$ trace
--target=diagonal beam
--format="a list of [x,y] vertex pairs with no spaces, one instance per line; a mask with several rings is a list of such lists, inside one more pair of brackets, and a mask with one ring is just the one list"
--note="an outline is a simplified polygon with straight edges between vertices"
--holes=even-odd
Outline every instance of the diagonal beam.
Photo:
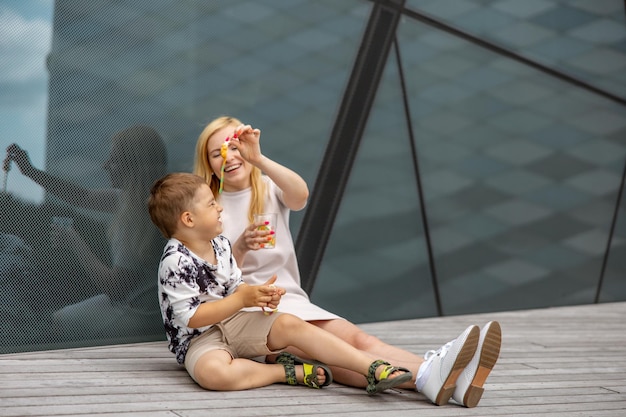
[[313,288],[316,278],[341,201],[375,97],[393,42],[405,0],[390,0],[374,3],[369,19],[335,122],[306,212],[301,225],[296,243],[296,251],[298,256],[303,288],[309,295]]

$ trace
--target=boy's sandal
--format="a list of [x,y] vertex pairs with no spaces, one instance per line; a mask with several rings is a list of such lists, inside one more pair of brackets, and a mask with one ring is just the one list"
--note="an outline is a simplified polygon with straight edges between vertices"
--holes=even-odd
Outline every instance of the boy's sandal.
[[[366,390],[369,395],[373,395],[388,389],[392,388],[412,379],[412,374],[408,368],[392,366],[389,363],[382,360],[375,360],[370,366],[366,378],[368,383]],[[381,365],[385,365],[385,366],[380,375],[378,381],[375,376],[376,371]],[[393,378],[389,378],[395,371],[402,371],[404,373]]]
[[[292,385],[298,385],[298,382],[296,378],[295,367],[297,365],[303,365],[304,377],[303,384],[312,388],[321,388],[330,385],[333,379],[331,370],[328,366],[318,361],[306,359],[302,359],[288,352],[281,352],[276,358],[276,363],[283,365],[285,370],[287,384]],[[319,384],[317,371],[319,368],[323,369],[326,377],[323,384]]]

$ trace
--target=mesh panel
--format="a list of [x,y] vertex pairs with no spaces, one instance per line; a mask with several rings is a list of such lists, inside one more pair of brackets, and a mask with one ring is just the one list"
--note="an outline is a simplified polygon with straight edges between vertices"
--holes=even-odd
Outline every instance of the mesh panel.
[[9,288],[2,296],[3,315],[9,319],[2,321],[3,350],[25,349],[27,345],[48,345],[69,346],[94,343],[94,339],[105,340],[146,340],[162,338],[162,325],[157,301],[156,268],[164,242],[146,214],[145,204],[150,184],[166,172],[166,155],[162,140],[155,130],[144,126],[133,126],[111,137],[110,154],[102,167],[110,174],[110,187],[88,188],[55,174],[35,168],[29,163],[26,151],[12,145],[10,155],[23,174],[42,186],[50,197],[40,204],[28,202],[9,195],[4,197],[2,206],[3,232],[0,236],[2,278],[4,287]]
[[[132,82],[123,79],[112,67],[125,61],[113,58],[113,54],[121,54],[143,38],[139,34],[132,36],[112,30],[120,21],[112,18],[107,24],[98,23],[99,10],[85,10],[78,2],[56,1],[51,50],[47,60],[49,76],[49,110],[44,163],[30,156],[43,153],[26,138],[18,139],[8,149],[4,164],[7,193],[2,193],[0,241],[0,274],[5,291],[0,295],[3,320],[0,325],[0,344],[3,352],[55,347],[66,347],[115,342],[164,339],[164,335],[156,288],[156,271],[160,254],[165,242],[147,215],[146,202],[150,185],[167,172],[167,150],[161,133],[142,121],[151,119],[137,113],[139,96],[127,92]],[[43,199],[39,199],[13,186],[12,182],[26,180],[43,190]],[[128,61],[126,75],[139,69]],[[144,16],[135,28],[150,26]],[[100,6],[109,6],[108,13],[115,9],[113,3],[103,2]],[[110,64],[105,76],[101,70],[105,62]]]
[[[155,290],[157,261],[164,243],[150,222],[144,204],[149,183],[167,171],[191,171],[195,141],[206,122],[226,113],[262,129],[264,153],[300,173],[312,189],[374,1],[356,0],[277,1],[193,0],[80,1],[48,0],[54,7],[46,17],[36,17],[45,1],[6,2],[0,10],[0,151],[15,141],[0,195],[0,352],[165,339]],[[397,38],[407,85],[401,87],[394,61],[389,61],[338,215],[312,296],[313,301],[355,322],[390,320],[433,314],[426,247],[418,212],[419,203],[402,104],[403,93],[411,106],[430,234],[446,314],[588,302],[593,301],[624,165],[624,108],[442,32],[408,13],[403,19]],[[443,2],[415,0],[406,5],[566,72],[624,97],[623,2],[505,2],[492,0]],[[601,301],[624,300],[624,209],[619,210]],[[302,211],[290,216],[295,240]],[[394,302],[372,311],[382,294]],[[362,225],[376,225],[385,237],[372,239],[372,229]],[[19,133],[4,134],[15,124]]]
[[[196,139],[207,121],[226,113],[263,128],[264,152],[296,169],[312,184],[341,92],[371,4],[362,1],[264,2],[141,0],[132,2],[56,0],[48,22],[28,14],[0,21],[0,31],[13,37],[19,55],[31,50],[34,58],[22,64],[12,84],[0,84],[0,100],[13,107],[28,94],[15,94],[12,103],[7,100],[27,69],[45,64],[36,83],[28,79],[28,93],[41,94],[39,110],[26,106],[15,111],[16,118],[33,117],[19,129],[20,135],[10,139],[0,137],[2,150],[14,141],[19,147],[9,166],[7,191],[2,193],[0,228],[2,239],[1,279],[6,290],[1,292],[0,350],[4,352],[160,339],[165,338],[155,287],[157,262],[164,244],[150,220],[144,205],[149,183],[166,171],[191,171]],[[31,36],[24,36],[24,22],[32,20]],[[293,213],[292,220],[295,236],[299,213]],[[45,126],[34,134],[26,127]],[[0,76],[8,77],[2,62]]]

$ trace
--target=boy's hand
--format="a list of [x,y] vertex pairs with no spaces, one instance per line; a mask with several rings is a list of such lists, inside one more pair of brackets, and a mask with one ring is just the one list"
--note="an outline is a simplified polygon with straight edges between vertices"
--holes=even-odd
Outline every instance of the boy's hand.
[[270,315],[278,310],[278,305],[283,294],[285,294],[286,290],[282,288],[277,287],[273,284],[276,280],[278,276],[274,275],[265,284],[265,285],[269,284],[269,288],[273,289],[274,291],[272,294],[272,299],[267,306],[270,309],[266,311],[264,307],[260,307],[265,315]]
[[263,308],[276,309],[280,301],[280,298],[287,292],[282,288],[276,287],[274,283],[278,277],[274,274],[267,282],[262,285],[250,285],[240,286],[237,292],[242,291],[243,295],[244,307],[258,307]]
[[285,288],[277,287],[273,284],[277,280],[277,275],[273,275],[263,286],[267,285],[272,291],[271,296],[271,301],[268,303],[267,307],[273,310],[277,309],[279,304],[282,297],[286,292]]

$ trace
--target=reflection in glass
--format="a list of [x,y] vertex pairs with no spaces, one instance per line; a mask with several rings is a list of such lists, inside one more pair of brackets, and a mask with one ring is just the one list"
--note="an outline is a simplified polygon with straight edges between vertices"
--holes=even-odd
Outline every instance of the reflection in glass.
[[[31,164],[27,151],[16,144],[8,146],[5,164],[15,163],[21,173],[67,204],[61,207],[51,203],[28,210],[25,203],[4,194],[7,205],[6,216],[15,219],[13,234],[4,234],[5,252],[16,255],[11,261],[16,264],[4,279],[10,281],[10,287],[19,289],[21,303],[11,299],[12,309],[23,312],[15,318],[17,327],[33,324],[43,331],[37,338],[45,340],[46,335],[53,341],[130,337],[160,334],[162,330],[157,301],[155,273],[163,241],[146,214],[146,201],[150,185],[166,173],[167,159],[165,147],[160,135],[150,127],[137,125],[119,131],[112,137],[110,154],[103,167],[110,177],[110,187],[85,188],[35,167]],[[108,227],[90,220],[79,209],[110,213],[112,217]],[[38,228],[30,245],[25,242],[33,227]],[[39,259],[33,259],[32,252],[39,254]],[[108,248],[109,253],[103,253],[103,248]]]

